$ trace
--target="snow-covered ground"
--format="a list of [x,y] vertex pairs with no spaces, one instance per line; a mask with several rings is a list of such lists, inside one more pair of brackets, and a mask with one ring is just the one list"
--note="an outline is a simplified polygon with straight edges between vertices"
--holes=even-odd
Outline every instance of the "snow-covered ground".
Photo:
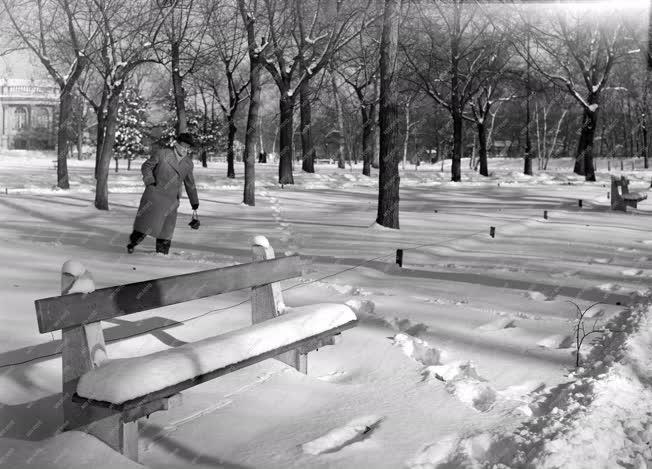
[[[79,259],[93,275],[97,288],[246,262],[251,258],[250,239],[265,234],[278,254],[300,253],[312,262],[303,277],[283,283],[285,303],[290,306],[345,301],[357,312],[361,324],[343,333],[338,344],[309,354],[307,377],[271,359],[185,391],[182,405],[140,422],[141,463],[151,468],[354,468],[519,467],[643,468],[652,466],[652,321],[648,312],[652,271],[652,199],[625,213],[609,210],[607,162],[598,162],[598,183],[587,183],[569,172],[570,160],[551,160],[551,168],[532,177],[520,175],[521,160],[490,160],[490,178],[471,173],[465,160],[462,183],[451,183],[448,165],[409,166],[401,175],[401,230],[390,230],[375,225],[378,177],[365,178],[358,167],[344,169],[318,164],[316,175],[295,172],[295,186],[278,187],[276,165],[257,165],[257,206],[242,206],[242,167],[235,180],[226,179],[224,163],[194,168],[200,192],[200,231],[189,229],[190,205],[183,199],[170,256],[156,255],[150,238],[130,256],[125,247],[142,188],[138,169],[110,174],[110,211],[94,210],[92,162],[70,160],[71,191],[55,191],[51,154],[11,152],[0,155],[0,297],[0,467],[85,467],[106,468],[134,466],[94,438],[77,432],[61,433],[59,334],[38,334],[33,300],[59,294],[61,265],[68,259]],[[240,291],[103,322],[110,359],[148,354],[246,326],[250,320],[248,292]],[[586,325],[610,330],[582,346],[582,368],[575,369],[574,304],[584,309],[593,304]],[[648,192],[652,173],[625,163],[633,191]],[[394,264],[396,248],[405,250],[403,269]]]

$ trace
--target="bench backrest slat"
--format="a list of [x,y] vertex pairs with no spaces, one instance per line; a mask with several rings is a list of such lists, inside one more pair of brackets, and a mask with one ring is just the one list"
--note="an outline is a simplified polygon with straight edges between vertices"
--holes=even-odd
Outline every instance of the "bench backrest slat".
[[41,299],[35,301],[39,332],[44,333],[121,316],[246,288],[262,285],[296,277],[301,275],[301,261],[299,256],[290,256],[263,261],[150,280],[141,282],[104,288],[87,294],[79,293]]

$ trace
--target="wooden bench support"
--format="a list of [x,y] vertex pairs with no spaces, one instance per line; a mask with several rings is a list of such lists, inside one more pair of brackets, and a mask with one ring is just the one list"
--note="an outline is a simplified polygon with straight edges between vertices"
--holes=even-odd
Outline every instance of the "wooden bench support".
[[74,398],[70,401],[77,406],[77,411],[73,414],[68,413],[68,417],[72,416],[75,421],[74,425],[69,425],[65,430],[76,430],[85,432],[94,436],[118,452],[124,455],[130,459],[137,462],[139,458],[138,447],[138,420],[126,421],[121,412],[110,408],[91,405],[87,402],[80,402]]
[[[264,321],[279,316],[285,308],[280,285],[277,281],[273,283],[252,288],[252,297],[251,301],[252,315],[252,325]],[[297,349],[293,349],[278,355],[275,358],[293,367],[298,371],[307,375],[307,353],[302,353]],[[253,239],[252,254],[253,261],[258,261],[275,259],[275,252],[265,237],[259,236]]]
[[[138,421],[125,422],[121,413],[108,409],[101,409],[73,400],[80,377],[106,361],[107,355],[104,337],[100,322],[94,322],[77,326],[63,328],[62,333],[62,387],[64,422],[64,429],[84,431],[96,437],[117,451],[133,460],[138,462]],[[85,294],[96,290],[92,277],[81,263],[68,261],[62,266],[61,279],[61,289],[62,295],[78,293]]]

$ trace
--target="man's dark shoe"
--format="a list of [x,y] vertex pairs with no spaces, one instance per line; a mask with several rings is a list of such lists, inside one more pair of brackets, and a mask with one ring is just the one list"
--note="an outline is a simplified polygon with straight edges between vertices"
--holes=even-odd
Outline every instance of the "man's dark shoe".
[[161,253],[166,255],[170,252],[169,251],[171,243],[171,240],[157,239],[156,242],[156,251],[157,253]]
[[131,244],[128,244],[127,246],[127,250],[129,254],[133,253],[134,251],[135,246]]

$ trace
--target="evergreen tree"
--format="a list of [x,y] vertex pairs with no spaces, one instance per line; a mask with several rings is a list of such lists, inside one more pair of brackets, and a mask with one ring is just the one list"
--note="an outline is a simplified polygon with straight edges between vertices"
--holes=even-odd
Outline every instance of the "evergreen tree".
[[136,157],[145,153],[144,138],[147,127],[147,120],[146,113],[147,103],[135,88],[127,88],[121,95],[117,119],[118,123],[114,146],[114,152],[116,160],[116,168],[118,158],[125,158],[130,161]]

